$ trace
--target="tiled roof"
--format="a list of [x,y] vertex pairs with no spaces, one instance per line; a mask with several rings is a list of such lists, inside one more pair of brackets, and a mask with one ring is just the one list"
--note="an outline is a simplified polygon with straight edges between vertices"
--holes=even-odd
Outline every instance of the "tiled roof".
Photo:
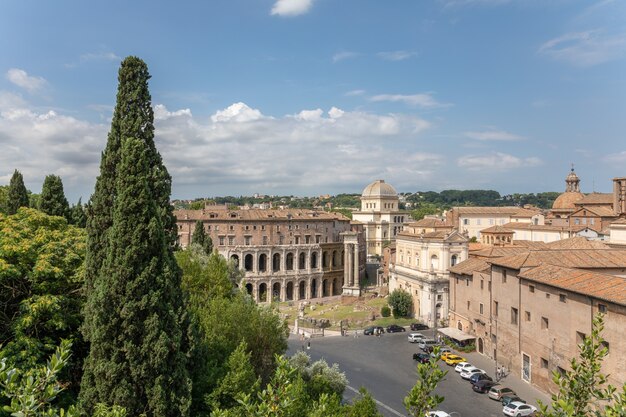
[[575,203],[578,206],[582,206],[590,204],[613,204],[613,193],[599,193],[595,192],[586,195],[581,199]]
[[544,264],[520,273],[519,277],[581,294],[622,305],[626,305],[626,278],[582,270]]
[[539,212],[539,210],[536,211],[513,206],[508,206],[504,207],[453,207],[459,214],[501,214],[505,215],[522,217],[526,216],[531,217]]
[[503,225],[502,227],[509,229],[527,230],[548,231],[557,231],[559,232],[564,231],[568,231],[570,230],[569,226],[564,226],[542,225],[536,225],[531,223],[517,222],[510,222]]
[[539,250],[546,249],[547,247],[546,243],[541,241],[519,240],[516,239],[512,241],[514,245],[517,246],[528,248],[530,250]]
[[453,227],[451,226],[447,226],[445,222],[441,220],[437,219],[429,218],[425,218],[418,220],[419,221],[409,223],[408,226],[413,227],[433,228],[440,227]]
[[449,268],[450,272],[461,275],[471,275],[475,272],[490,272],[490,265],[482,259],[476,258],[468,258],[468,259],[457,264]]
[[624,218],[611,222],[611,224],[626,224],[626,218]]
[[506,257],[515,255],[521,253],[526,253],[530,250],[526,247],[520,246],[490,246],[477,251],[472,251],[471,254],[472,256],[484,258],[491,258]]
[[187,220],[203,220],[226,221],[248,221],[252,220],[281,221],[293,220],[291,221],[334,220],[351,221],[341,213],[335,212],[318,211],[307,209],[291,209],[275,210],[271,209],[265,210],[260,209],[238,210],[213,210],[207,208],[203,210],[175,210],[174,213],[178,221]]
[[551,242],[546,244],[548,248],[553,249],[609,249],[608,245],[605,244],[599,241],[589,240],[584,237],[574,237],[566,239]]
[[502,233],[511,234],[515,232],[502,226],[495,225],[497,226],[492,226],[488,228],[481,230],[481,234],[488,233]]
[[604,206],[584,206],[579,208],[575,212],[570,215],[575,216],[584,210],[585,210],[598,216],[603,217],[615,217],[615,214],[612,208]]
[[544,264],[566,267],[593,269],[626,268],[626,250],[614,249],[590,249],[570,250],[567,249],[563,250],[531,251],[526,254],[522,255],[491,259],[488,261],[492,264],[514,269],[528,268],[538,266]]

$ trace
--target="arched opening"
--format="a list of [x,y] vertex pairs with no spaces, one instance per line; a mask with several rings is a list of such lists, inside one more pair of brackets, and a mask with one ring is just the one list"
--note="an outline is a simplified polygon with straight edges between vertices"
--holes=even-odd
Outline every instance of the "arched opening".
[[458,259],[457,255],[452,255],[451,260],[451,266],[455,266],[457,264],[458,260]]
[[244,258],[244,269],[247,271],[252,271],[253,269],[253,255],[251,254],[246,254]]
[[239,256],[236,254],[232,254],[230,258],[233,263],[234,263],[235,267],[239,267]]
[[306,285],[305,281],[301,281],[299,284],[298,299],[301,300],[305,299],[306,297]]
[[437,320],[441,319],[441,303],[437,303],[436,306],[436,312],[435,316]]
[[317,252],[312,252],[311,257],[311,267],[312,269],[316,269],[318,267],[317,264]]
[[253,287],[251,283],[247,283],[245,286],[247,294],[252,296],[253,292]]
[[286,270],[293,270],[294,268],[294,257],[293,253],[288,253],[286,257]]
[[267,255],[265,254],[261,254],[259,257],[258,264],[259,272],[266,272],[267,268]]
[[305,269],[306,265],[306,259],[305,254],[303,251],[299,256],[299,269],[301,270]]
[[484,348],[483,344],[483,340],[484,339],[480,338],[478,340],[478,352],[482,354],[483,354],[483,350]]
[[275,272],[280,271],[281,265],[280,267],[281,260],[281,256],[279,253],[275,253],[273,256],[272,261],[272,268],[273,272]]
[[345,256],[344,251],[341,251],[339,261],[340,266],[344,266],[344,262]]
[[272,286],[272,301],[278,302],[281,301],[280,298],[281,285],[279,282],[275,282]]
[[258,289],[258,298],[259,302],[267,302],[267,284],[265,283],[260,283]]
[[432,255],[431,260],[431,269],[433,270],[437,270],[438,268],[438,258],[436,255]]
[[290,301],[293,300],[294,295],[293,293],[294,289],[294,285],[293,282],[289,281],[291,282],[287,282],[286,287],[286,301]]
[[330,280],[324,279],[326,280],[322,280],[322,297],[327,297],[329,294],[328,287],[330,286],[328,285]]
[[329,265],[329,255],[327,251],[324,251],[323,254],[322,260],[323,268],[327,268]]
[[311,293],[311,298],[317,298],[317,281],[316,279],[312,279],[311,282],[311,290],[310,295]]
[[463,329],[462,323],[459,321],[458,320],[457,325],[458,330],[462,331]]
[[339,295],[341,294],[342,282],[342,278],[335,278],[333,286],[333,295]]
[[337,251],[333,251],[332,254],[332,266],[334,267],[338,266],[338,258]]

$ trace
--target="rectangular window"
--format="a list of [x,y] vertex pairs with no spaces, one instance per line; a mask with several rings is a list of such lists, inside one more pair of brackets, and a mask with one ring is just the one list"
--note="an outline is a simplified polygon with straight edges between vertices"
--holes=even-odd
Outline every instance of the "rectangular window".
[[535,291],[535,287],[533,285],[529,285],[529,291],[530,293],[534,293]]
[[283,245],[284,243],[284,237],[285,236],[281,235],[279,237],[279,245]]
[[231,244],[231,246],[235,244],[234,241],[235,243],[234,237],[230,237],[228,238],[229,244],[230,246]]
[[548,369],[548,360],[544,358],[541,358],[541,368],[544,369]]
[[470,301],[467,301],[467,309],[470,310]]
[[247,226],[244,226],[244,230],[249,230],[249,225],[245,225]]
[[494,316],[497,317],[498,315],[498,311],[499,303],[496,301],[494,301]]
[[268,238],[267,236],[263,236],[262,239],[262,243],[263,245],[267,245],[268,243]]
[[466,286],[469,286],[469,279],[466,279]]
[[230,225],[229,228],[229,230],[232,230],[230,231],[234,230],[234,225]]
[[502,272],[502,283],[506,283],[507,281],[507,272],[508,271],[504,270]]
[[245,241],[245,245],[247,246],[251,245],[251,238],[250,236],[246,236],[244,237]]
[[607,308],[606,305],[602,304],[598,304],[598,311],[601,313],[605,313],[607,312]]
[[494,225],[494,219],[492,218],[490,219],[489,220],[489,225]]
[[261,225],[261,230],[265,231],[263,230],[265,230],[265,225]]
[[483,303],[480,303],[479,306],[479,311],[481,315],[484,314],[484,307]]
[[295,244],[299,244],[300,242],[300,236],[296,236],[295,239]]
[[209,225],[206,227],[207,231],[210,231],[211,229],[211,225]]
[[307,235],[305,237],[305,243],[308,244],[310,243],[310,240],[311,236]]
[[566,301],[566,295],[564,294],[559,294],[559,301],[565,303]]
[[559,374],[559,375],[563,377],[566,376],[567,372],[566,370],[558,366],[557,365],[556,370]]
[[491,281],[489,281],[488,284],[488,291],[491,291]]
[[476,223],[477,225],[481,225],[481,219],[476,219]]
[[480,289],[483,290],[484,286],[484,280],[481,280],[480,283]]
[[316,236],[316,243],[319,244],[320,242],[321,236],[317,235]]
[[517,325],[518,323],[518,309],[512,307],[511,310],[511,324]]
[[545,317],[542,317],[541,326],[542,329],[548,329],[549,327],[549,319]]
[[441,294],[437,294],[437,301],[442,301],[443,299],[443,295]]
[[531,319],[531,313],[529,311],[525,311],[525,319],[528,323]]
[[463,219],[463,225],[469,225],[469,219]]
[[222,246],[224,245],[224,239],[226,239],[222,236],[220,236],[219,239],[219,245]]
[[217,231],[219,231],[219,225],[216,225],[214,230]]

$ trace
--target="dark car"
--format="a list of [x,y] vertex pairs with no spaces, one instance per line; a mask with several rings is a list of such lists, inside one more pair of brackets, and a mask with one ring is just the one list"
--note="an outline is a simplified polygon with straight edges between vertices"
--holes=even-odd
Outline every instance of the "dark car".
[[384,328],[380,326],[368,326],[370,327],[366,327],[363,332],[364,335],[373,335],[377,333],[384,333]]
[[422,330],[426,330],[430,328],[426,325],[421,323],[413,323],[410,325],[410,329],[413,331]]
[[387,332],[390,333],[401,332],[405,332],[406,330],[405,328],[395,324],[390,324],[386,329]]
[[485,380],[492,381],[494,380],[486,374],[482,373],[478,373],[473,375],[472,375],[469,380],[472,384],[476,384],[477,382]]
[[476,392],[481,393],[485,393],[489,391],[495,384],[496,386],[496,382],[487,380],[482,380],[472,385],[472,389]]
[[428,354],[424,353],[414,353],[413,356],[413,360],[417,361],[420,363],[427,363],[430,361],[430,357]]
[[526,401],[517,396],[503,396],[501,400],[503,406],[505,406],[513,402],[519,402],[526,403]]

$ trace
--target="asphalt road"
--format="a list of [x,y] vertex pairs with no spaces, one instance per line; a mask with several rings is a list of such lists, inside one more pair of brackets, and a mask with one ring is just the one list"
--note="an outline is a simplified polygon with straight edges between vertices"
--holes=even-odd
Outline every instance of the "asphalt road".
[[[412,354],[419,351],[418,345],[407,342],[408,331],[380,336],[334,337],[315,338],[311,340],[311,347],[307,352],[314,361],[323,357],[329,364],[337,363],[349,380],[349,386],[345,393],[346,400],[352,399],[359,387],[365,387],[377,401],[382,414],[388,417],[408,416],[402,400],[415,383],[417,378],[416,365],[412,358]],[[486,394],[478,394],[473,391],[469,382],[462,379],[451,367],[440,361],[440,367],[449,371],[435,393],[445,397],[445,401],[438,408],[447,412],[454,417],[498,417],[503,416],[501,403],[488,398]],[[289,339],[289,355],[302,348],[302,343],[296,335]],[[419,331],[428,337],[433,331]]]

